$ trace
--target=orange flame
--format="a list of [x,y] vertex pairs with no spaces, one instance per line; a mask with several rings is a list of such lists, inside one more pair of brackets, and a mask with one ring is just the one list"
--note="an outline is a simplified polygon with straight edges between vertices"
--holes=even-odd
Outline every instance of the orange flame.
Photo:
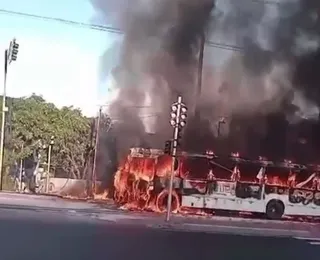
[[[162,212],[166,211],[168,192],[166,188],[166,182],[171,174],[172,158],[167,155],[163,155],[152,156],[152,152],[151,155],[133,156],[130,153],[125,160],[120,165],[114,177],[114,188],[115,186],[114,201],[126,209],[147,210],[157,212]],[[188,184],[200,191],[206,190],[207,177],[208,173],[211,169],[207,161],[203,161],[199,158],[194,158],[180,157],[178,168],[174,175],[180,179],[188,179]],[[279,187],[291,187],[291,177],[279,172],[275,167],[274,169],[269,169],[262,182],[267,184]],[[257,172],[256,170],[250,173],[250,170],[240,173],[238,169],[236,179],[241,182],[254,183],[258,183],[259,181],[256,176]],[[191,211],[181,208],[180,197],[176,189],[173,190],[172,211],[182,213]],[[224,169],[217,167],[214,171],[215,180],[230,180],[230,173]],[[237,153],[233,155],[240,156]]]
[[[159,212],[163,212],[165,209],[167,194],[165,190],[155,195],[153,183],[155,178],[169,177],[171,172],[171,164],[172,160],[170,156],[163,155],[156,158],[140,158],[129,155],[123,164],[122,162],[115,175],[114,182],[115,191],[114,198],[116,202],[122,205],[122,208],[130,209],[149,210]],[[173,196],[174,196],[175,210],[177,210],[179,206],[179,200],[178,195],[174,192]]]

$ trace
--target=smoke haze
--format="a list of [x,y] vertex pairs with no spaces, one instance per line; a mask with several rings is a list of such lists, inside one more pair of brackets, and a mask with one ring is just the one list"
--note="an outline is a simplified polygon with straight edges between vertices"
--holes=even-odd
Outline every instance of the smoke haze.
[[[267,153],[273,149],[270,144],[286,138],[284,134],[289,124],[298,124],[303,120],[318,119],[320,100],[320,93],[319,89],[320,77],[316,71],[320,64],[319,43],[320,31],[319,18],[320,2],[315,0],[277,0],[277,4],[263,4],[258,1],[244,0],[196,0],[90,0],[103,23],[122,29],[125,33],[121,48],[120,60],[112,73],[117,90],[117,96],[111,104],[108,112],[114,120],[113,134],[117,141],[118,151],[125,151],[131,146],[138,145],[162,148],[165,140],[170,138],[171,130],[169,123],[170,105],[180,93],[189,109],[189,120],[185,135],[184,145],[187,149],[202,150],[210,146],[240,150],[245,153]],[[225,61],[219,67],[211,65],[222,56],[208,55],[203,70],[203,81],[201,95],[197,98],[197,71],[200,34],[204,31],[208,32],[208,40],[217,42],[243,47],[242,53],[230,52]],[[223,127],[226,136],[217,142],[217,122],[222,116],[227,119]],[[280,157],[287,155],[288,145],[283,144],[283,151],[278,153]],[[148,133],[155,133],[157,137],[150,140]],[[266,148],[262,147],[265,139],[270,139]],[[246,136],[250,136],[250,142],[246,142]]]

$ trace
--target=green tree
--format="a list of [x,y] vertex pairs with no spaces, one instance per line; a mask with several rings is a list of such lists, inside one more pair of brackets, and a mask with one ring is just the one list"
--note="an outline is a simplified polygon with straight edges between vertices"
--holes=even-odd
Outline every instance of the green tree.
[[[86,157],[85,159],[86,149],[90,142],[90,120],[82,115],[81,111],[72,107],[65,107],[58,109],[54,104],[46,102],[41,96],[33,95],[31,97],[15,99],[12,105],[11,134],[8,143],[10,152],[6,152],[12,160],[18,160],[32,154],[33,150],[43,146],[48,147],[51,136],[55,136],[52,152],[52,168],[62,171],[68,176],[72,178],[84,178],[85,173]],[[47,162],[47,152],[42,150],[43,160]]]

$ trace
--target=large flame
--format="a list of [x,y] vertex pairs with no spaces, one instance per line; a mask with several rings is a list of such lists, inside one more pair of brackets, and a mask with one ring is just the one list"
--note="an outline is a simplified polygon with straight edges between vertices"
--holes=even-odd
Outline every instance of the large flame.
[[151,192],[154,188],[152,184],[155,177],[169,177],[171,170],[171,158],[168,156],[162,156],[158,158],[135,158],[129,155],[123,163],[121,163],[115,175],[114,181],[115,193],[114,197],[116,202],[123,205],[127,208],[143,209],[148,209],[156,211],[161,211],[163,210],[155,205],[164,205],[164,199],[166,195],[164,192],[161,194],[156,194],[159,196],[153,196],[153,193]]
[[[136,151],[131,152],[120,165],[115,175],[114,182],[115,191],[114,198],[116,202],[122,206],[122,208],[140,210],[148,210],[158,212],[165,212],[168,194],[167,186],[171,172],[172,164],[172,157],[163,154],[156,150],[150,149],[147,154],[140,153]],[[238,167],[234,167],[232,171],[221,165],[214,168],[214,178],[218,180],[238,180],[242,182],[255,183],[262,181],[267,184],[279,187],[291,187],[295,186],[300,187],[309,188],[312,175],[306,180],[302,181],[297,178],[295,174],[288,174],[289,170],[286,168],[286,173],[282,172],[285,168],[281,170],[280,168],[269,169],[263,180],[259,179],[259,169],[252,169],[252,165],[241,169],[241,174]],[[208,177],[212,171],[212,167],[207,158],[187,157],[181,156],[179,160],[178,166],[175,172],[175,176],[182,180],[186,180],[189,185],[201,192],[205,191],[207,185]],[[186,212],[180,206],[180,197],[175,188],[173,191],[173,200],[172,208],[174,212]],[[188,209],[189,212],[195,213],[193,209]],[[163,184],[159,189],[159,183]],[[200,213],[198,209],[196,213]]]

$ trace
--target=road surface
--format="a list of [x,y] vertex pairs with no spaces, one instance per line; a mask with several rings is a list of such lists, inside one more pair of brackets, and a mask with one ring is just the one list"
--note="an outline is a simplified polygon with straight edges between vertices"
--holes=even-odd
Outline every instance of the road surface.
[[177,260],[182,259],[241,259],[300,259],[305,258],[318,260],[320,256],[320,224],[302,223],[287,221],[247,220],[223,217],[201,218],[173,216],[169,224],[165,223],[163,215],[128,212],[121,211],[112,206],[104,207],[92,203],[76,202],[53,197],[20,195],[0,193],[0,247],[1,259],[12,260],[24,258],[29,259],[66,259],[70,260],[93,259],[173,259]]
[[125,259],[136,260],[148,259],[157,260],[172,259],[177,260],[212,259],[216,260],[269,259],[293,260],[298,259],[318,260],[320,255],[320,246],[309,241],[293,238],[284,238],[249,236],[241,236],[230,234],[210,234],[194,232],[184,232],[144,227],[140,225],[115,224],[108,221],[104,221],[84,215],[71,215],[64,212],[37,211],[13,209],[0,209],[0,247],[1,259],[10,260],[26,259],[39,260],[66,260],[109,259],[120,260]]

